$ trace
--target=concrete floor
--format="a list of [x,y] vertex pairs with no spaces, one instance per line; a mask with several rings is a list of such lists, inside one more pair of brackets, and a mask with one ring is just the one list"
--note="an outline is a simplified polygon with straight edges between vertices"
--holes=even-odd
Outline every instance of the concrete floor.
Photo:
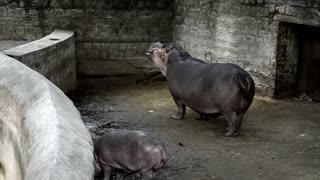
[[108,78],[104,79],[83,79],[79,81],[80,86],[77,92],[71,96],[80,111],[87,126],[95,137],[102,134],[109,128],[137,129],[158,134],[166,145],[168,151],[169,159],[166,166],[157,173],[157,180],[241,180],[269,179],[284,180],[320,180],[320,104],[293,100],[275,100],[268,98],[256,98],[244,119],[240,136],[233,138],[224,137],[224,131],[226,124],[222,117],[205,121],[196,120],[199,115],[188,108],[185,120],[173,120],[168,118],[177,109],[167,89],[166,82],[157,82],[146,84],[138,83],[132,78]]

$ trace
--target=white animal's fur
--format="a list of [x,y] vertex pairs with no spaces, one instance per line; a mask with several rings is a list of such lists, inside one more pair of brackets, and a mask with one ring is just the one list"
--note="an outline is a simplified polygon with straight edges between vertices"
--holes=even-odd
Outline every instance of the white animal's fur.
[[[80,114],[74,106],[71,100],[68,99],[61,90],[41,75],[14,59],[0,53],[0,87],[7,90],[17,103],[22,108],[20,113],[24,116],[20,120],[26,133],[20,133],[24,131],[14,131],[15,128],[7,128],[15,135],[13,139],[17,139],[18,145],[12,148],[23,147],[24,142],[28,145],[26,148],[25,162],[22,157],[20,166],[22,174],[24,175],[23,179],[28,180],[89,180],[93,179],[94,168],[93,165],[93,148],[90,135],[81,119]],[[23,155],[23,148],[16,151]],[[4,138],[0,136],[0,141],[5,142]],[[7,167],[4,167],[4,173],[5,175]],[[19,176],[17,178],[9,180],[19,180]],[[19,143],[19,139],[25,140]],[[1,177],[1,168],[0,170],[0,179]],[[0,162],[4,166],[5,163]]]
[[20,105],[16,103],[13,97],[7,89],[0,87],[0,164],[1,169],[0,174],[0,180],[6,179],[21,180],[23,179],[24,171],[25,169],[27,149],[26,146],[27,135],[23,127],[23,114]]

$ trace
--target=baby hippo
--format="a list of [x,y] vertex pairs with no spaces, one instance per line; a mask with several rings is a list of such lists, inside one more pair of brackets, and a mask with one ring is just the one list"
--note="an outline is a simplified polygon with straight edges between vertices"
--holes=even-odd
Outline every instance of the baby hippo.
[[119,180],[124,179],[124,176],[132,174],[141,177],[142,180],[149,180],[155,178],[155,171],[162,167],[166,161],[166,150],[164,145],[157,136],[153,135],[153,134],[140,131],[120,130],[112,130],[101,137],[97,142],[95,146],[94,154],[95,160],[95,175],[101,175],[103,172],[104,180],[109,180],[112,172],[116,174],[116,179]]

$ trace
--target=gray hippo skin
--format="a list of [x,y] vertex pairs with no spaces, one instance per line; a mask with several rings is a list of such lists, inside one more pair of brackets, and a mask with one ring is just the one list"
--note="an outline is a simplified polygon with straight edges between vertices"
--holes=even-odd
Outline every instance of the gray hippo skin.
[[158,42],[152,44],[146,53],[152,60],[166,78],[168,83],[169,90],[178,108],[178,112],[171,116],[175,119],[183,119],[185,114],[186,106],[203,115],[213,115],[218,113],[223,115],[227,122],[228,126],[226,130],[225,136],[238,136],[242,120],[245,113],[251,105],[255,92],[255,86],[252,77],[244,70],[238,66],[233,64],[227,64],[219,63],[207,64],[200,60],[194,58],[186,52],[178,49],[173,44],[167,45]]
[[158,137],[150,133],[140,131],[118,130],[112,130],[101,137],[98,141],[95,146],[94,154],[95,160],[95,174],[98,175],[103,172],[104,180],[109,180],[112,172],[116,172],[116,179],[119,180],[124,179],[124,176],[130,174],[134,174],[141,177],[142,180],[149,180],[154,178],[156,170],[162,167],[166,161],[166,152],[165,147]]

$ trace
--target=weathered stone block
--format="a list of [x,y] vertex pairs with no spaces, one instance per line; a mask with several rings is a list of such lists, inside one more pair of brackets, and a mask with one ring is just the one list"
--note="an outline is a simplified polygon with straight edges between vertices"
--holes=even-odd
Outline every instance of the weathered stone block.
[[24,27],[22,26],[13,26],[7,25],[2,27],[2,33],[7,36],[11,38],[9,39],[17,39],[17,40],[22,38],[24,34]]
[[274,4],[270,4],[269,7],[269,12],[274,12],[276,8]]
[[7,11],[6,7],[0,7],[0,17],[3,17],[7,16]]
[[289,2],[288,0],[288,5],[298,7],[307,7],[308,5],[309,2],[310,4],[310,0],[308,3],[308,1],[300,0],[290,0]]
[[285,14],[291,16],[295,15],[296,13],[296,9],[297,8],[288,6],[287,8],[286,6]]
[[70,18],[62,17],[60,18],[58,18],[58,24],[60,28],[64,28],[68,29],[69,26],[70,28],[71,23],[71,19]]
[[51,18],[46,18],[46,19],[42,21],[42,25],[46,27],[53,27],[57,25],[58,25],[59,21],[59,18],[53,17],[49,17]]
[[101,17],[103,13],[102,11],[99,11],[95,9],[85,9],[85,16],[88,17]]
[[74,0],[73,5],[75,8],[83,9],[85,6],[85,0]]
[[251,13],[251,7],[249,6],[242,6],[240,12],[241,12],[241,16],[249,16]]
[[251,7],[251,12],[250,16],[254,17],[259,16],[261,16],[261,8],[259,7]]
[[35,10],[30,10],[26,11],[26,16],[29,17],[38,17],[39,15],[39,11]]
[[45,10],[44,13],[45,16],[48,17],[61,17],[65,16],[65,11],[62,9],[48,9],[50,10]]
[[278,13],[282,14],[286,14],[285,13],[286,6],[279,6],[278,9]]
[[19,23],[20,25],[35,26],[39,26],[40,24],[40,22],[38,18],[36,17],[27,17],[23,18],[19,18]]
[[25,37],[29,40],[33,40],[41,38],[43,36],[42,31],[43,30],[39,27],[29,26],[25,26]]
[[64,9],[71,8],[72,6],[72,4],[73,0],[57,0],[58,4],[59,2],[60,7]]
[[56,8],[60,8],[60,5],[57,0],[52,0],[50,4],[50,7]]
[[19,18],[13,17],[0,17],[0,24],[7,25],[18,25],[19,23]]
[[258,4],[262,4],[265,3],[265,0],[256,0],[257,5]]
[[40,9],[38,8],[42,9],[49,6],[49,1],[47,0],[31,0],[30,2],[31,6],[37,9]]
[[7,16],[8,15],[10,17],[26,17],[26,13],[25,9],[21,8],[18,8],[14,9],[9,9],[8,12]]
[[269,8],[261,8],[261,16],[264,17],[268,17],[269,15]]
[[243,0],[242,3],[245,4],[256,4],[256,0]]
[[65,15],[70,18],[71,17],[79,17],[84,16],[84,11],[83,10],[73,9],[68,9],[67,11],[66,9],[66,14]]

